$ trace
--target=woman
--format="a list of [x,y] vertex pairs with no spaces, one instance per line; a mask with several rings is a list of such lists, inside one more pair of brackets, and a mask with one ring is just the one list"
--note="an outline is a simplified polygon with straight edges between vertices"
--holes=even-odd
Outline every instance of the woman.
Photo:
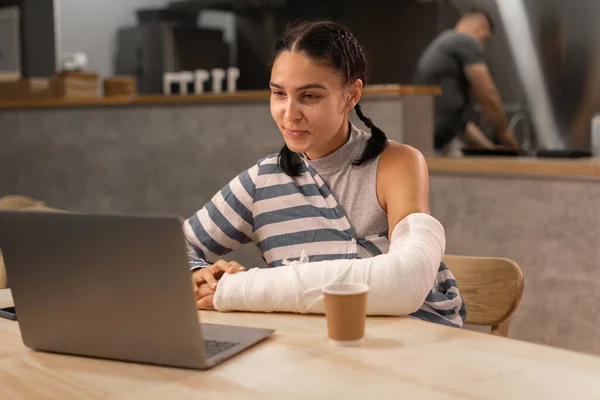
[[[389,142],[383,132],[368,118],[363,115],[359,102],[366,79],[367,64],[363,48],[345,26],[332,22],[310,22],[289,28],[276,45],[271,77],[271,113],[286,142],[279,154],[266,157],[231,181],[203,208],[184,223],[184,230],[188,244],[198,309],[305,312],[323,313],[321,287],[332,282],[367,283],[370,287],[368,313],[379,315],[406,315],[454,326],[463,326],[465,309],[452,274],[441,261],[445,248],[444,228],[429,214],[427,165],[421,153],[408,146]],[[219,259],[226,253],[251,241],[257,245],[270,268],[246,270],[240,264]],[[353,108],[370,133],[364,132],[351,124],[348,117]]]

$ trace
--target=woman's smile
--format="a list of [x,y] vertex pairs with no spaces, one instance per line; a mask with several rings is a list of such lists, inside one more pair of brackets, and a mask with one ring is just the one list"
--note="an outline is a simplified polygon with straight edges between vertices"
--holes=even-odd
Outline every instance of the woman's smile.
[[299,138],[309,134],[309,131],[306,130],[302,130],[285,128],[285,131],[286,135],[292,138]]

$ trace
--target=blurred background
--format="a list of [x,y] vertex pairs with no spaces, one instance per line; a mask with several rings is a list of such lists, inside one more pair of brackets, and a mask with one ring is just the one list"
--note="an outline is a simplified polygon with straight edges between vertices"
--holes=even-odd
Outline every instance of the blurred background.
[[[71,53],[85,53],[89,63],[88,69],[97,72],[100,76],[131,75],[136,77],[138,94],[162,93],[162,74],[186,70],[237,67],[242,71],[237,89],[266,89],[269,75],[270,47],[288,22],[305,19],[328,18],[346,23],[356,34],[367,49],[370,59],[370,84],[411,83],[417,59],[429,42],[441,31],[453,27],[461,11],[473,6],[482,6],[491,13],[497,28],[487,51],[488,64],[503,99],[511,124],[521,142],[528,146],[550,148],[590,148],[590,121],[598,108],[598,25],[595,20],[600,10],[600,2],[593,0],[369,0],[66,0],[0,0],[0,70],[2,74],[18,73],[25,77],[49,77],[59,69]],[[486,124],[475,107],[475,116],[485,129]]]

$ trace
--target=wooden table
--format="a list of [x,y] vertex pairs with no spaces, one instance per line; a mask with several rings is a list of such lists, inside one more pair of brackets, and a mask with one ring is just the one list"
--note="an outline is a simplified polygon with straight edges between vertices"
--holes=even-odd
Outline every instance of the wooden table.
[[[292,399],[296,398],[419,399],[600,399],[600,358],[492,336],[469,331],[449,328],[407,318],[372,318],[368,320],[366,342],[361,348],[339,348],[331,346],[325,337],[325,319],[318,316],[201,312],[201,319],[206,322],[272,327],[278,332],[269,340],[209,371],[201,372],[50,354],[32,351],[23,346],[17,323],[0,318],[0,399],[28,399],[39,398],[76,399],[257,398]],[[9,290],[0,291],[0,307],[12,304]]]

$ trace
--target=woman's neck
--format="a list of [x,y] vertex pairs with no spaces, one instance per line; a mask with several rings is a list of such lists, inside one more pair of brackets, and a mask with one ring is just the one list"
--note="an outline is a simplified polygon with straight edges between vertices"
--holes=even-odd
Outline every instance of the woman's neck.
[[350,132],[350,125],[349,121],[346,117],[338,131],[330,140],[323,144],[321,148],[314,151],[307,152],[306,155],[310,160],[316,160],[325,157],[334,152],[340,148],[348,141]]

